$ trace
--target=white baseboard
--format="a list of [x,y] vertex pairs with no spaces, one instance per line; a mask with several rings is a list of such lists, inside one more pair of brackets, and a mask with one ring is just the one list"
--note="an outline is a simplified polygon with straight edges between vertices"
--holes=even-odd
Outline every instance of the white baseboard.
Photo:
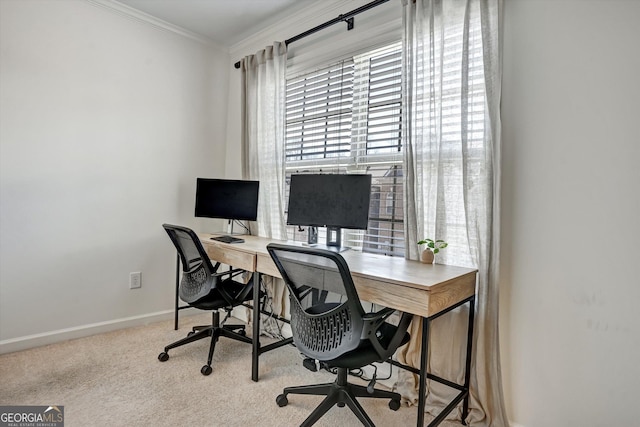
[[167,310],[158,312],[101,322],[26,336],[0,341],[0,354],[9,353],[28,349],[72,339],[80,338],[130,327],[145,325],[157,321],[172,319],[174,315],[174,310]]

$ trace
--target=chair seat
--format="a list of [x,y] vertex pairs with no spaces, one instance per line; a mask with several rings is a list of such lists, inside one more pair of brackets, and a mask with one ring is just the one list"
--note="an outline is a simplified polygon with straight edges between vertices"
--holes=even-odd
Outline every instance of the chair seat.
[[[322,361],[330,367],[347,368],[353,369],[362,367],[370,364],[374,362],[382,362],[377,352],[369,340],[362,340],[359,346],[355,349],[332,360]],[[383,323],[378,331],[378,337],[382,346],[387,348],[397,329],[393,324]],[[399,347],[410,341],[410,335],[406,331]]]
[[[218,289],[214,288],[208,295],[190,304],[192,306],[204,310],[215,310],[223,308],[228,305],[227,301],[223,298]],[[219,283],[218,286],[223,288],[231,297],[233,300],[242,291],[246,285],[231,279],[227,279]],[[253,297],[253,291],[250,291],[242,301],[250,301]]]

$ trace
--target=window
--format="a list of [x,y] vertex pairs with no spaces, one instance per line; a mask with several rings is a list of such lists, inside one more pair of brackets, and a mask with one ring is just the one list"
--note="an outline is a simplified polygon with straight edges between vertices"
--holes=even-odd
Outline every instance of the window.
[[[401,43],[395,44],[344,60],[323,69],[288,79],[286,97],[286,119],[285,164],[288,185],[292,173],[367,173],[373,176],[368,230],[344,230],[343,240],[349,246],[371,252],[403,256],[404,250],[402,147],[401,92]],[[288,237],[293,240],[306,241],[306,231],[296,227],[288,227]],[[320,239],[327,230],[320,229]]]

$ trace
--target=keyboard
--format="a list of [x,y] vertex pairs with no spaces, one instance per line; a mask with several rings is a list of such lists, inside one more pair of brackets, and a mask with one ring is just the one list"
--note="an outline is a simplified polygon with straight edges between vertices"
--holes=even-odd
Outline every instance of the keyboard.
[[225,235],[223,236],[219,236],[210,238],[213,240],[220,241],[220,242],[233,244],[234,243],[243,243],[244,239],[232,237],[232,236]]

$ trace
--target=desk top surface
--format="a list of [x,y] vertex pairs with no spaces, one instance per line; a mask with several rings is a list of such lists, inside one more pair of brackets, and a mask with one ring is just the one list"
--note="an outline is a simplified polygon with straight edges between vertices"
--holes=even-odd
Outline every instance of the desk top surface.
[[[403,258],[361,252],[352,250],[340,253],[348,264],[352,276],[378,280],[421,289],[436,290],[440,287],[446,286],[450,282],[458,280],[464,276],[473,276],[474,280],[478,269],[437,264],[425,264],[418,261],[407,260]],[[201,242],[207,245],[221,246],[228,250],[238,251],[259,256],[269,257],[266,247],[268,243],[281,243],[296,246],[302,246],[301,242],[282,241],[254,236],[238,236],[246,239],[244,243],[230,244],[211,240],[212,234],[200,233]]]

